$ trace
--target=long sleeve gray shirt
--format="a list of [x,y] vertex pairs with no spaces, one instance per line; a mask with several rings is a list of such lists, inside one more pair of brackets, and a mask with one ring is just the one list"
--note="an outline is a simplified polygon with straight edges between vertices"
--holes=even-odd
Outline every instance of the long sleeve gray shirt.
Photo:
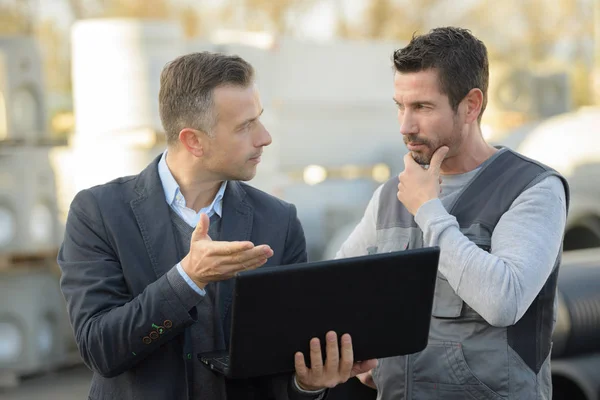
[[[559,178],[551,176],[524,191],[513,203],[510,208],[500,219],[492,235],[490,252],[483,251],[460,231],[456,218],[448,213],[440,199],[433,199],[422,205],[416,213],[415,221],[423,232],[424,246],[439,246],[441,250],[439,268],[457,294],[491,325],[501,327],[513,325],[522,317],[545,283],[552,271],[563,237],[566,221],[566,204],[564,188]],[[381,190],[379,186],[370,201],[363,217],[337,254],[336,258],[354,257],[367,254],[367,248],[376,245],[376,224]],[[443,176],[441,197],[457,194],[477,173],[477,169],[464,174]]]

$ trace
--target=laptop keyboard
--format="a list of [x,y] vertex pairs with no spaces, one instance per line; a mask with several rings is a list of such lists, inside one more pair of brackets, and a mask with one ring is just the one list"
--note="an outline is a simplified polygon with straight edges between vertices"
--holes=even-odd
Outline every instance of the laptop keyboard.
[[215,358],[213,360],[214,362],[218,362],[224,365],[229,365],[229,361],[230,359],[228,355],[226,356]]

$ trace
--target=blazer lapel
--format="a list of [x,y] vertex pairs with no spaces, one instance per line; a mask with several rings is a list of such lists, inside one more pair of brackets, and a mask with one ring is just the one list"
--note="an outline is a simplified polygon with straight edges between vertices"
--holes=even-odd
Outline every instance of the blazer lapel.
[[[245,200],[246,194],[240,183],[233,181],[229,181],[223,199],[223,212],[221,226],[220,241],[243,241],[250,240],[252,231],[253,217],[253,207]],[[233,284],[233,279],[228,280],[217,283],[217,307],[225,328],[225,338],[229,337],[229,320],[226,319],[232,302]]]
[[135,189],[139,197],[131,201],[130,205],[135,216],[151,262],[158,279],[180,261],[168,206],[158,172],[159,155],[138,177]]
[[[180,261],[168,206],[158,172],[159,155],[138,177],[135,189],[139,196],[130,203],[132,209],[135,216],[151,262],[158,278],[170,270],[176,263]],[[223,211],[220,236],[220,241],[245,241],[251,238],[253,219],[253,208],[246,200],[246,193],[239,182],[229,181],[223,199]],[[216,303],[219,315],[223,324],[225,337],[229,337],[230,322],[227,318],[232,301],[233,285],[233,279],[217,282],[216,295]]]

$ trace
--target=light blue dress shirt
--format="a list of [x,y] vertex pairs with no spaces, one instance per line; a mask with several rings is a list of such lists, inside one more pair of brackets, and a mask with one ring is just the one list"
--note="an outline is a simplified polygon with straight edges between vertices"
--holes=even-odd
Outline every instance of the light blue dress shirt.
[[[167,150],[162,155],[158,165],[158,172],[164,191],[167,204],[189,225],[193,228],[195,228],[199,220],[201,214],[205,213],[209,218],[216,213],[220,217],[222,217],[222,203],[225,190],[228,182],[224,181],[211,204],[197,212],[187,207],[186,202],[181,191],[166,162]],[[175,266],[182,277],[194,291],[203,296],[206,294],[205,290],[198,287],[183,269],[180,263]]]

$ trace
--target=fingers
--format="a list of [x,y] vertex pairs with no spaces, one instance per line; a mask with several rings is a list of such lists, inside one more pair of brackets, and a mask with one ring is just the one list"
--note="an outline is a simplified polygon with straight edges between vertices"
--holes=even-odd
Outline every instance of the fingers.
[[401,179],[403,178],[400,175],[400,180],[398,185],[397,188],[398,188],[397,195],[398,200],[402,201],[401,198],[401,197],[405,191],[405,186]]
[[369,371],[377,367],[378,363],[378,360],[376,359],[369,359],[371,360],[366,360],[361,363],[361,368],[364,372],[364,370],[369,370]]
[[367,372],[357,375],[357,378],[365,385],[374,389],[378,389],[377,388],[374,382],[372,374],[372,370]]
[[210,241],[201,241],[196,245],[203,256],[202,264],[208,272],[204,271],[203,275],[211,277],[209,281],[228,279],[232,277],[241,271],[254,269],[264,265],[273,254],[273,250],[268,245],[254,246],[252,242],[232,242]]
[[264,258],[260,257],[258,258],[250,261],[246,263],[242,264],[244,270],[251,270],[259,267],[263,265],[267,262],[267,258]]
[[350,376],[357,376],[363,374],[372,370],[376,367],[378,363],[376,359],[369,359],[371,360],[367,360],[360,362],[354,363],[352,367],[352,371]]
[[266,258],[270,258],[273,254],[272,249],[267,245],[261,245],[253,248],[235,253],[231,255],[224,260],[224,264],[245,264],[247,265],[259,259]]
[[339,361],[339,350],[338,345],[337,336],[336,332],[331,331],[326,334],[326,368],[330,370],[337,370]]
[[403,190],[405,185],[404,184],[402,181],[402,177],[400,177],[400,180],[398,186],[397,184],[398,190]]
[[341,340],[341,361],[339,367],[339,371],[341,379],[345,381],[350,378],[353,366],[353,350],[351,338],[349,334],[343,334]]
[[442,163],[449,150],[448,146],[442,146],[435,151],[431,159],[430,164],[429,170],[433,175],[439,176]]
[[417,165],[418,165],[414,159],[411,152],[407,152],[403,158],[404,162],[405,170],[416,164]]
[[[375,364],[365,363],[363,368],[368,368],[363,371],[358,367],[354,373],[353,355],[352,342],[349,333],[341,336],[341,351],[338,342],[338,337],[336,331],[329,331],[325,337],[326,360],[324,365],[322,357],[322,352],[320,342],[318,338],[311,339],[310,344],[310,355],[311,365],[308,369],[306,365],[303,354],[299,352],[295,354],[294,361],[298,382],[302,384],[305,388],[311,387],[315,388],[332,387],[336,385],[347,381],[350,377],[355,375],[360,372],[366,372],[373,368]],[[356,363],[357,366],[362,363]]]
[[249,250],[254,250],[255,248],[252,242],[246,241],[228,242],[224,242],[219,241],[215,242],[211,242],[209,250],[210,254],[214,256],[233,256],[238,253]]
[[236,264],[223,265],[222,270],[224,275],[228,277],[232,277],[238,273],[238,272],[255,269],[263,265],[267,262],[267,258],[260,258],[246,263]]
[[303,380],[307,378],[308,374],[308,369],[305,363],[305,361],[304,356],[302,352],[298,352],[295,354],[294,361],[297,378],[301,380]]
[[320,342],[318,338],[313,338],[310,342],[310,350],[311,370],[314,375],[320,376],[323,372],[323,364],[321,348]]
[[365,384],[372,379],[372,371],[368,371],[360,374],[357,374],[356,377],[364,384]]
[[210,223],[208,216],[204,213],[202,213],[198,222],[192,234],[192,239],[191,237],[192,242],[200,240],[206,240],[208,237],[208,231]]

